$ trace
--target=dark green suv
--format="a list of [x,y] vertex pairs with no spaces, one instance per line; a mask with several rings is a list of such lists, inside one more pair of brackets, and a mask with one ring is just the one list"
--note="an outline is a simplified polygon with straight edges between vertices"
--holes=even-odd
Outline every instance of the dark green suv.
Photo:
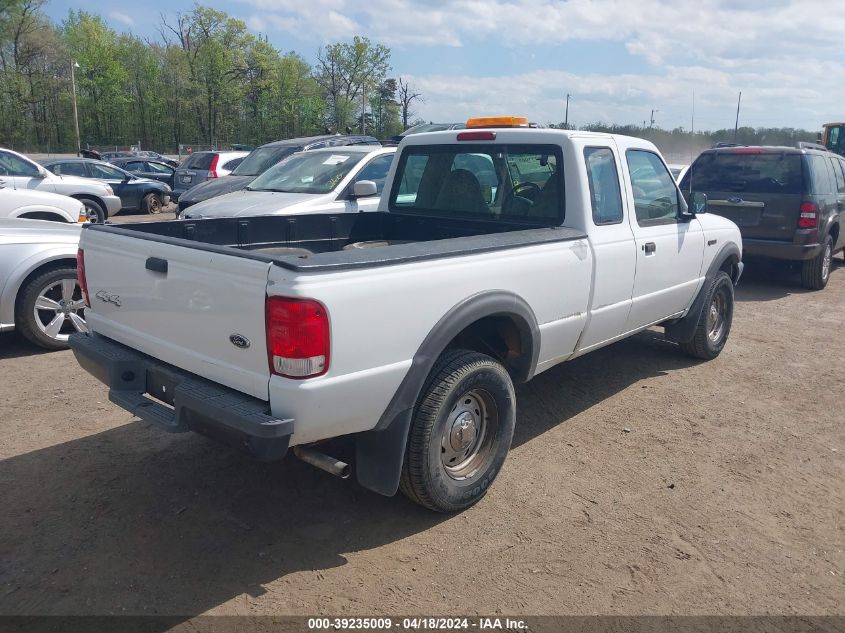
[[708,198],[708,211],[729,218],[737,224],[742,234],[744,255],[802,261],[802,284],[809,289],[823,289],[828,282],[833,254],[845,248],[845,234],[841,229],[845,208],[845,159],[829,151],[805,147],[742,146],[707,149],[693,163],[680,183],[680,187],[688,201],[691,192],[704,192]]

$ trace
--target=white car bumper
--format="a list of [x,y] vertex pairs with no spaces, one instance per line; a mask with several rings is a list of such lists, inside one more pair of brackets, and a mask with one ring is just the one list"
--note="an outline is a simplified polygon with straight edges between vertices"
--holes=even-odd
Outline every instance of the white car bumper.
[[117,196],[113,195],[111,196],[104,196],[103,200],[106,207],[107,215],[111,216],[115,214],[121,210],[122,206],[121,199]]

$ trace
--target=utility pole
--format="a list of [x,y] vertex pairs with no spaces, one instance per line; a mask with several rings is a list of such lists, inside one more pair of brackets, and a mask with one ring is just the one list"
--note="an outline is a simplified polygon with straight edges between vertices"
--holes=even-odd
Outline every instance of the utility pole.
[[741,98],[742,92],[741,94],[741,90],[739,93],[737,106],[735,126],[734,135],[734,143],[737,139],[738,127],[738,122],[740,110]]
[[695,131],[694,123],[695,121],[695,91],[693,88],[692,95],[692,104],[691,127],[691,133],[694,137]]
[[365,117],[366,111],[366,82],[362,82],[362,134],[366,135],[366,121]]
[[81,143],[78,118],[77,100],[76,96],[75,77],[75,68],[79,68],[79,64],[72,60],[70,64],[72,88],[72,101],[74,118],[77,152],[77,156],[81,154]]
[[569,107],[570,100],[571,96],[571,94],[567,93],[566,98],[565,120],[564,125],[565,129],[569,129],[568,121]]
[[652,109],[651,111],[650,124],[650,128],[653,128],[655,120],[654,115],[660,110],[656,109]]

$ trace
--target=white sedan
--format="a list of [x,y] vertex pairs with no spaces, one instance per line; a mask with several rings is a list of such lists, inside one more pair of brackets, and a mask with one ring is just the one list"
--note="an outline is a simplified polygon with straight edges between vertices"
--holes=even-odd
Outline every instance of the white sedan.
[[85,318],[85,299],[77,279],[76,257],[82,225],[23,219],[0,219],[0,331],[15,329],[34,344],[49,349],[62,349],[67,347],[70,332],[87,332]]
[[245,189],[209,199],[189,207],[183,214],[184,219],[221,217],[377,211],[380,196],[395,153],[396,147],[344,146],[314,150],[293,154],[252,181]]
[[85,205],[79,200],[66,196],[48,192],[28,189],[20,190],[5,188],[0,188],[0,217],[7,218],[19,218],[45,220],[74,223],[87,221]]

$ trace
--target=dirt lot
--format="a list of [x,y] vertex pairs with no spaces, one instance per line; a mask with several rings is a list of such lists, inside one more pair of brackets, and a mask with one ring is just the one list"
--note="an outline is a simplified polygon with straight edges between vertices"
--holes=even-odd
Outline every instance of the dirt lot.
[[108,402],[104,388],[77,367],[70,352],[41,353],[12,334],[0,334],[0,491],[0,614],[458,614],[842,614],[845,610],[845,420],[842,399],[845,358],[845,270],[840,261],[827,290],[804,293],[795,274],[782,267],[749,266],[739,288],[733,334],[723,355],[711,363],[692,362],[654,333],[646,333],[547,372],[518,390],[519,416],[512,452],[495,486],[481,503],[458,516],[434,516],[400,497],[384,499],[292,459],[276,465],[256,464],[197,435],[169,435],[136,420]]

